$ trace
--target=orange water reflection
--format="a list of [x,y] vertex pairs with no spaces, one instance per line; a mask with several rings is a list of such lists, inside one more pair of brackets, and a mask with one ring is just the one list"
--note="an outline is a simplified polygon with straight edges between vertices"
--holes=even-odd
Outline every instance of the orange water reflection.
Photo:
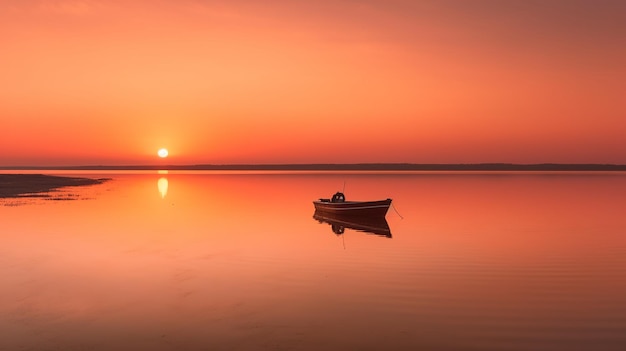
[[[330,349],[365,348],[382,345],[389,348],[416,348],[545,349],[556,345],[560,348],[594,349],[600,339],[605,351],[626,343],[626,221],[623,215],[626,181],[624,175],[532,175],[322,175],[178,174],[171,172],[166,177],[158,174],[120,174],[104,185],[81,189],[87,200],[38,203],[14,207],[0,206],[2,240],[0,266],[3,282],[0,304],[0,349],[40,348],[81,349],[252,349],[265,345],[295,349]],[[404,220],[390,210],[386,219],[394,235],[391,240],[346,229],[341,238],[331,234],[330,225],[313,220],[313,200],[340,190],[345,179],[348,199],[363,200],[391,197]],[[168,179],[167,195],[153,188],[162,179]]]

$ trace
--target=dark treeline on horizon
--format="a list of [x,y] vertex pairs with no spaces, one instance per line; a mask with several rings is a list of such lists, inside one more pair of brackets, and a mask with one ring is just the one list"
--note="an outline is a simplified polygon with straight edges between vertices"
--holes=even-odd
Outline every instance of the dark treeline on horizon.
[[306,171],[626,171],[626,165],[610,164],[561,164],[553,163],[531,164],[489,163],[467,164],[424,164],[402,163],[356,163],[352,164],[210,164],[188,165],[128,165],[124,166],[104,165],[78,166],[5,166],[0,168],[6,170],[228,170],[243,171],[247,170]]

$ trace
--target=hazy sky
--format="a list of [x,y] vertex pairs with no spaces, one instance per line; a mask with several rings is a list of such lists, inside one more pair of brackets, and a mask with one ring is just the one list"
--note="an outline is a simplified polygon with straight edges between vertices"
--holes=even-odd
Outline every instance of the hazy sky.
[[170,149],[169,163],[238,163],[413,162],[420,163],[503,162],[529,163],[558,162],[626,163],[626,1],[529,0],[525,1],[293,0],[240,1],[194,0],[0,0],[0,166],[21,165],[141,164],[157,163],[156,151],[161,147]]

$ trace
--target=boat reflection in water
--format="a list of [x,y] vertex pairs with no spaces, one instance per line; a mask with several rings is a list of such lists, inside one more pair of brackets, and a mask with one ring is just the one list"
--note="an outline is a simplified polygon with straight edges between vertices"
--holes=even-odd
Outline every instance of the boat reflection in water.
[[378,235],[390,238],[392,237],[389,226],[385,218],[380,216],[369,217],[365,216],[348,216],[318,211],[316,210],[313,216],[313,218],[321,223],[326,223],[330,225],[333,232],[337,235],[343,234],[346,228],[366,233]]

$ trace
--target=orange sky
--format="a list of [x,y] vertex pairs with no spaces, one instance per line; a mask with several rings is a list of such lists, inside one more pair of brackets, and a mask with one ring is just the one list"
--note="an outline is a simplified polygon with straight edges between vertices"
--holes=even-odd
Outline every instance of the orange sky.
[[537,163],[541,162],[626,163],[626,1],[426,1],[392,0],[242,1],[193,0],[1,0],[0,9],[0,166],[41,165],[158,164],[156,152],[161,146],[171,150],[167,163],[300,163],[405,162],[430,163],[483,162]]

